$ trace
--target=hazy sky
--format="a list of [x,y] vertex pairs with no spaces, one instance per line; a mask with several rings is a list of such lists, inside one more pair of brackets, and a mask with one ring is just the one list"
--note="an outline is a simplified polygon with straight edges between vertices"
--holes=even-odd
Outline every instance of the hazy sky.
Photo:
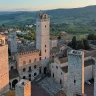
[[96,0],[0,0],[0,10],[10,10],[21,9],[36,10],[40,10],[41,9],[42,10],[49,9],[64,8],[73,8],[86,6],[91,5],[96,5]]

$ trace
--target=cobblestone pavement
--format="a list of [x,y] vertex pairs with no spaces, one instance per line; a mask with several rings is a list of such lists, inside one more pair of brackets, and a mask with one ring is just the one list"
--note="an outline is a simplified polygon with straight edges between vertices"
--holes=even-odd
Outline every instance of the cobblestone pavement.
[[53,96],[62,89],[62,86],[58,83],[52,78],[51,77],[47,77],[40,82],[39,83],[40,86],[45,90],[52,96]]

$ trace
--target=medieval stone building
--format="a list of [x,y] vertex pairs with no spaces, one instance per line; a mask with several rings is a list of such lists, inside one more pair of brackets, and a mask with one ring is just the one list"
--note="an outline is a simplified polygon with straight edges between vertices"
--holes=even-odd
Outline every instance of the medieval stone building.
[[[78,83],[78,85],[75,86],[80,86],[82,87],[81,93],[83,93],[84,93],[84,85],[83,81],[84,82],[88,80],[90,80],[94,78],[94,73],[95,75],[94,68],[95,62],[94,62],[95,60],[93,58],[94,55],[96,55],[96,50],[92,50],[94,51],[88,51],[86,52],[85,50],[84,55],[85,56],[81,58],[82,62],[80,63],[83,64],[84,65],[84,69],[82,70],[83,67],[81,66],[80,68],[79,64],[80,66],[79,62],[80,64],[79,60],[77,59],[79,58],[77,54],[76,57],[77,55],[76,59],[75,57],[74,55],[74,58],[72,58],[71,57],[59,58],[61,59],[56,58],[54,59],[54,63],[51,63],[51,77],[52,77],[62,85],[65,91],[66,89],[66,91],[69,89],[67,89],[69,84],[74,85],[74,83],[76,83],[76,81],[81,82],[81,84]],[[70,71],[69,72],[73,70],[73,72],[72,72],[71,72],[73,79],[72,78],[73,83],[70,81],[71,79],[69,76],[70,76],[70,73],[68,73],[68,66],[70,69],[70,63],[72,64],[71,67]],[[76,88],[76,90],[75,94],[76,92],[79,93],[80,93],[79,91],[81,90],[77,88],[79,88],[80,87]],[[80,69],[78,70],[82,69],[81,70],[78,75],[76,75],[78,72],[75,71],[79,71],[77,70]],[[83,78],[82,76],[80,80],[75,80],[78,79],[79,79],[82,74]],[[77,64],[77,67],[74,66],[74,64]],[[70,92],[67,93],[71,94],[71,90]],[[83,61],[84,59],[84,64],[82,63]],[[68,82],[69,79],[69,82],[70,82],[72,83],[69,83]],[[71,54],[67,55],[70,56],[70,55]],[[71,87],[71,86],[69,87],[70,89]],[[75,89],[75,88],[71,88],[73,89]],[[77,73],[73,73],[75,72],[76,72]],[[77,89],[79,90],[78,92]],[[69,60],[67,59],[69,58]],[[71,58],[71,59],[70,61],[70,58]],[[74,86],[72,86],[74,87],[76,87]],[[74,59],[75,58],[75,59],[74,61]],[[79,78],[78,77],[79,75]],[[82,84],[83,83],[83,86]]]

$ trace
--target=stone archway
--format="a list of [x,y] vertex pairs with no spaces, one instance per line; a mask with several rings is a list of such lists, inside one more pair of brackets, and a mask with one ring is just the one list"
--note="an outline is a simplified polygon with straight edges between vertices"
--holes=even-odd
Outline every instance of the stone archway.
[[16,79],[14,80],[13,80],[12,84],[12,88],[15,88],[15,86],[18,82],[18,80]]
[[48,73],[47,72],[47,67],[45,67],[44,70],[44,74]]

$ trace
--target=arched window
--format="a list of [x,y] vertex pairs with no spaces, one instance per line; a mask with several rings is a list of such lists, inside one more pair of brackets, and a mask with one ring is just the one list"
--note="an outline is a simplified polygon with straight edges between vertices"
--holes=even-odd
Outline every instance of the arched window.
[[76,82],[76,80],[74,80],[74,85]]
[[38,75],[36,74],[38,73],[34,73],[34,76]]
[[34,69],[36,69],[36,67],[38,66],[34,65]]
[[60,84],[62,84],[62,80],[60,78]]
[[29,71],[31,71],[31,65],[29,68]]
[[31,74],[29,74],[29,77],[31,77]]
[[54,72],[53,74],[53,79],[54,77]]
[[23,68],[23,72],[27,71],[26,70],[26,68]]
[[23,76],[23,79],[26,79],[26,76]]
[[13,66],[11,66],[11,70],[13,70]]

